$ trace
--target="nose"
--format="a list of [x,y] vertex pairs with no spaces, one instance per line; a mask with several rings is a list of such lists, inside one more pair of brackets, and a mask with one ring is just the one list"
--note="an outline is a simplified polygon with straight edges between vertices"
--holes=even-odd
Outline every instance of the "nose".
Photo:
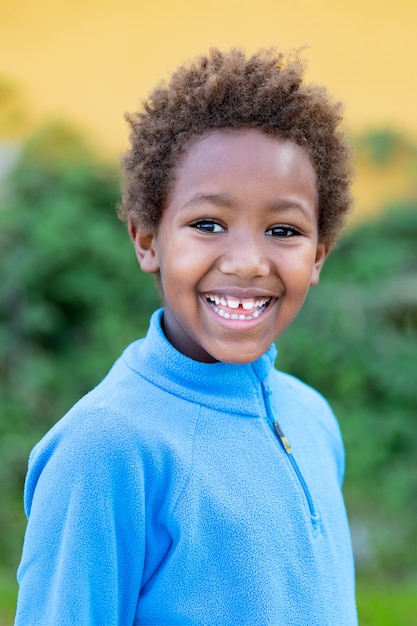
[[261,238],[251,237],[247,234],[236,236],[229,240],[227,249],[222,256],[220,262],[220,271],[225,274],[233,274],[244,280],[251,279],[257,277],[264,277],[268,275],[270,271],[270,266],[266,254],[265,243]]

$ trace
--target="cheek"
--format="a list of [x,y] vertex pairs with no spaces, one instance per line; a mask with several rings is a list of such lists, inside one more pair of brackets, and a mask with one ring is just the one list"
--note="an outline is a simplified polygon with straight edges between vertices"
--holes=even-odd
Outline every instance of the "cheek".
[[169,250],[164,254],[163,267],[166,274],[172,276],[173,280],[177,279],[181,281],[188,282],[199,280],[212,265],[212,260],[205,250],[203,246],[194,245],[187,241],[180,241],[169,246]]
[[198,279],[198,264],[195,258],[185,253],[183,249],[176,249],[172,248],[169,254],[165,254],[160,265],[160,274],[164,292],[171,298],[175,299],[179,296],[185,297],[189,291],[193,289]]
[[287,287],[287,290],[296,289],[304,289],[310,285],[315,269],[315,255],[313,251],[307,250],[302,253],[292,255],[288,255],[280,261],[279,266],[281,275]]

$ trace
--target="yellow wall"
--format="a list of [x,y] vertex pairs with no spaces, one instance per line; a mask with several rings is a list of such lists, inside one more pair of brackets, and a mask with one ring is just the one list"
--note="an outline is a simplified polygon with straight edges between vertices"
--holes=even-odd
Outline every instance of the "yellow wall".
[[69,119],[91,135],[104,152],[119,153],[127,146],[127,128],[122,116],[125,110],[133,110],[159,79],[165,77],[181,62],[213,45],[225,47],[240,45],[250,51],[259,47],[274,45],[285,49],[306,44],[311,45],[306,54],[309,63],[308,78],[327,85],[335,96],[344,99],[347,125],[355,132],[368,127],[394,126],[417,136],[417,82],[415,68],[417,56],[417,0],[332,0],[194,0],[11,0],[1,0],[0,15],[0,76],[6,76],[19,86],[32,125],[54,116]]
[[355,127],[395,124],[417,132],[417,81],[415,67],[417,56],[417,2],[413,0],[386,1],[376,0],[213,0],[196,1],[184,0],[23,0],[2,1],[0,12],[0,74],[15,80],[23,88],[23,93],[36,118],[59,114],[75,120],[102,140],[103,144],[117,150],[126,144],[126,128],[121,116],[124,110],[135,108],[137,103],[159,79],[165,76],[180,62],[213,45],[228,47],[237,43],[251,50],[261,46],[277,45],[286,48],[309,43],[309,78],[328,85],[336,96],[345,99],[348,124]]

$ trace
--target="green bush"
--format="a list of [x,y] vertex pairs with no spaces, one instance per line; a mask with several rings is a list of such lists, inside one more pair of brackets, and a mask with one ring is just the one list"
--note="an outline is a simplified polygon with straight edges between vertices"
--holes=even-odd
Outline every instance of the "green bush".
[[0,551],[2,563],[14,567],[19,557],[25,520],[23,515],[21,499],[28,454],[32,446],[76,400],[98,382],[127,343],[145,333],[150,312],[157,306],[158,300],[149,277],[141,274],[124,225],[116,219],[114,210],[119,194],[117,169],[96,162],[80,139],[66,127],[54,125],[45,129],[26,145],[13,176],[7,183],[0,208],[0,303],[0,479],[2,486],[0,498]]
[[363,156],[369,161],[373,163],[380,168],[388,168],[395,160],[404,159],[414,161],[417,157],[417,147],[409,139],[405,134],[389,128],[384,129],[372,129],[367,131],[360,136],[356,138],[355,144],[359,154]]

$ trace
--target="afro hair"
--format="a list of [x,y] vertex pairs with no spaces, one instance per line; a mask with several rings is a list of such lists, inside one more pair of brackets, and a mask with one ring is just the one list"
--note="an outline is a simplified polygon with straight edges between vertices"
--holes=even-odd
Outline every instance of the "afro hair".
[[223,129],[255,128],[283,139],[289,139],[305,149],[315,169],[318,189],[318,224],[320,240],[330,245],[336,240],[352,203],[350,192],[352,176],[350,148],[340,128],[342,119],[341,104],[332,102],[325,88],[303,82],[304,63],[297,52],[286,55],[273,49],[261,50],[248,57],[239,48],[224,52],[212,48],[208,55],[199,57],[193,62],[178,68],[168,84],[161,84],[152,92],[140,111],[126,116],[131,128],[130,138],[131,148],[122,160],[123,185],[122,200],[118,209],[119,217],[124,220],[131,219],[140,228],[156,232],[174,180],[176,167],[181,157],[192,141],[208,132]]

